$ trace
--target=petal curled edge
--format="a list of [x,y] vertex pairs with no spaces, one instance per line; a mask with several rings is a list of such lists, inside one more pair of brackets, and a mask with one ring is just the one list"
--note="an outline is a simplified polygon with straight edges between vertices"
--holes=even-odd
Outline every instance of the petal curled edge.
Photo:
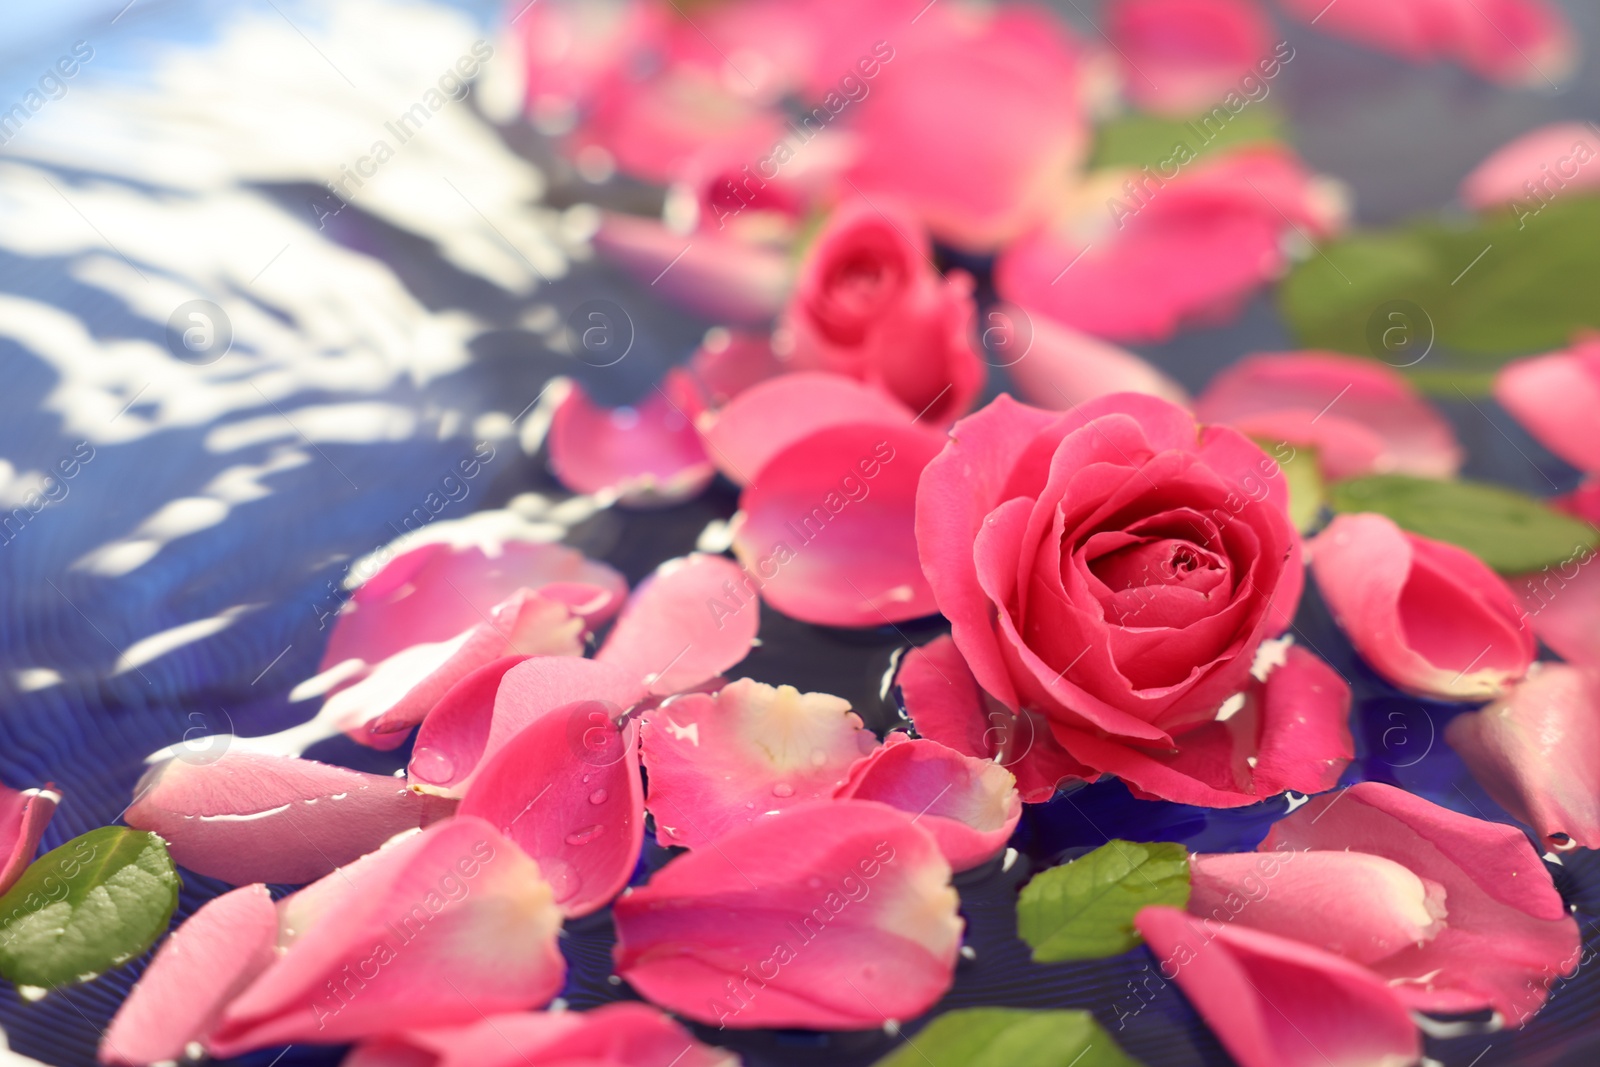
[[546,715],[534,720],[482,763],[457,812],[462,816],[478,816],[492,824],[536,862],[564,916],[584,916],[604,906],[627,884],[640,854],[644,824],[643,792],[632,726],[609,737],[614,742],[601,749],[585,745],[582,737],[574,738],[564,715]]
[[951,637],[943,636],[908,653],[896,679],[906,711],[920,734],[965,755],[995,762],[1014,774],[1021,799],[1028,804],[1049,800],[1063,781],[1075,779],[1094,782],[1098,773],[1070,758],[1055,739],[1043,717],[1035,712],[1014,713],[982,691]]
[[1517,828],[1456,813],[1395,787],[1366,781],[1339,792],[1317,797],[1274,825],[1258,850],[1286,849],[1353,850],[1400,862],[1420,878],[1443,886],[1446,912],[1443,928],[1430,940],[1371,964],[1409,1007],[1421,1011],[1466,1012],[1492,1007],[1512,1025],[1521,1025],[1539,1008],[1556,976],[1572,971],[1579,959],[1579,931],[1539,856]]
[[184,1059],[191,1044],[205,1041],[227,1005],[275,961],[278,932],[277,910],[264,884],[247,885],[208,901],[167,937],[103,1034],[99,1056],[101,1063],[128,1067]]
[[1388,681],[1411,693],[1443,700],[1473,701],[1491,698],[1525,673],[1536,652],[1532,630],[1521,623],[1521,609],[1507,584],[1471,552],[1403,531],[1389,518],[1374,513],[1339,514],[1310,544],[1311,564],[1320,590],[1338,624],[1367,663]]
[[680,855],[613,907],[618,936],[615,952],[618,973],[649,1000],[673,1012],[701,1022],[741,1028],[869,1029],[926,1012],[951,984],[963,926],[948,866],[931,834],[888,805],[856,800],[828,800],[796,807],[719,838],[718,847]]
[[236,885],[255,882],[299,884],[319,878],[373,850],[397,833],[422,826],[449,813],[450,802],[412,793],[399,778],[365,773],[304,759],[235,750],[203,766],[172,758],[146,772],[124,817],[128,825],[161,835],[175,862],[192,871]]
[[[305,1041],[332,1043],[355,1040],[392,1031],[398,1018],[417,1028],[466,1023],[490,1013],[528,1009],[545,1003],[561,989],[566,967],[556,944],[562,918],[536,865],[484,820],[458,817],[441,822],[376,854],[351,869],[326,876],[340,884],[317,883],[303,891],[320,897],[316,916],[269,969],[228,1007],[208,1046],[221,1058],[269,1045]],[[291,897],[280,903],[280,916],[293,909]]]
[[967,756],[930,739],[911,740],[902,732],[891,733],[883,746],[856,762],[834,793],[835,798],[879,801],[909,813],[933,835],[953,871],[964,871],[986,862],[1003,850],[1023,811],[1012,773],[994,762]]
[[1496,802],[1539,834],[1552,848],[1600,848],[1600,682],[1592,671],[1556,663],[1540,664],[1496,702],[1479,711],[1458,716],[1446,726],[1445,737]]
[[60,795],[51,785],[41,789],[12,790],[0,785],[0,893],[5,892],[18,879],[35,857],[42,834],[60,801]]
[[1421,1055],[1421,1038],[1407,1010],[1376,974],[1343,958],[1290,939],[1237,926],[1198,920],[1176,908],[1156,906],[1141,910],[1134,922],[1160,963],[1161,975],[1175,981],[1241,1067],[1324,1067],[1328,1062],[1384,1067],[1410,1067]]
[[637,676],[652,695],[668,695],[693,688],[737,664],[748,654],[759,628],[759,610],[753,599],[729,608],[722,600],[746,584],[747,576],[737,563],[724,557],[697,553],[665,562],[633,592],[595,660],[622,668]]

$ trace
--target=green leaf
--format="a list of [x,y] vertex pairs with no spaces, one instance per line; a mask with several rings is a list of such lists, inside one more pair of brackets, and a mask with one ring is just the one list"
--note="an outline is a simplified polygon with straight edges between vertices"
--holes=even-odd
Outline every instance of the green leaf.
[[34,862],[0,900],[0,974],[21,986],[48,988],[86,981],[143,953],[165,930],[178,900],[179,879],[163,842],[154,834],[117,826],[94,829],[55,849]]
[[1037,1011],[1009,1008],[977,1008],[952,1011],[940,1016],[912,1038],[879,1061],[874,1067],[1139,1067],[1098,1024],[1089,1012],[1063,1010]]
[[1297,530],[1302,533],[1309,531],[1317,522],[1326,498],[1326,489],[1318,462],[1316,450],[1308,447],[1296,447],[1266,438],[1255,438],[1257,444],[1276,461],[1287,480],[1289,496],[1289,515]]
[[1134,916],[1144,907],[1157,904],[1184,907],[1191,892],[1187,849],[1173,843],[1141,843],[1113,840],[1071,863],[1044,871],[1023,887],[1017,906],[1019,936],[1032,947],[1034,962],[1100,958],[1125,952],[1142,942],[1133,925]]
[[[1600,275],[1600,198],[1569,191],[1532,216],[1526,210],[1493,212],[1463,226],[1428,221],[1390,230],[1361,232],[1324,246],[1292,271],[1279,291],[1280,305],[1303,347],[1331,349],[1381,358],[1393,366],[1455,373],[1490,370],[1512,357],[1566,346],[1576,331],[1600,327],[1600,300],[1595,300],[1594,279]],[[1417,341],[1396,351],[1383,337],[1410,338],[1415,331]],[[1392,320],[1390,312],[1404,302],[1402,318]]]
[[1536,499],[1496,485],[1466,481],[1442,481],[1390,474],[1336,482],[1330,489],[1330,503],[1337,512],[1376,512],[1387,516],[1405,530],[1467,549],[1494,569],[1505,574],[1527,573],[1568,559],[1600,543],[1600,532],[1588,523],[1556,511]]
[[1191,120],[1165,118],[1146,114],[1134,114],[1108,122],[1099,127],[1091,164],[1096,167],[1121,166],[1139,167],[1156,164],[1173,158],[1179,145],[1185,146],[1196,156],[1249,144],[1282,140],[1286,129],[1282,116],[1271,107],[1253,105],[1235,115],[1225,124],[1215,119],[1203,126],[1204,117]]

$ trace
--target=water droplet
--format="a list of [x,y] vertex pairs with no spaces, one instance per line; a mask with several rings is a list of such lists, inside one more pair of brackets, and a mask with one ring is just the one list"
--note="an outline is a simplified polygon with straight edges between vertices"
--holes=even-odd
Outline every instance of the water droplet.
[[603,788],[598,788],[590,794],[589,799],[590,803],[598,805],[604,803],[608,796],[607,790]]
[[455,769],[453,761],[446,753],[440,750],[426,747],[415,750],[410,765],[411,774],[424,781],[436,784],[444,784],[450,779]]
[[554,901],[558,904],[564,903],[576,895],[581,887],[581,880],[575,869],[570,863],[555,857],[546,856],[538,859],[538,868],[552,889]]
[[606,827],[600,824],[595,824],[567,834],[564,840],[569,845],[579,846],[589,843],[601,835]]
[[792,785],[785,783],[777,783],[772,788],[772,792],[774,796],[781,798],[785,798],[793,796],[795,791]]

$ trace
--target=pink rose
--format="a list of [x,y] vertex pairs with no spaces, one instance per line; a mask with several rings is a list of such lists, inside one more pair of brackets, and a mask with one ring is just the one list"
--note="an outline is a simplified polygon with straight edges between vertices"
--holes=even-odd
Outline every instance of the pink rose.
[[1533,630],[1522,622],[1523,614],[1512,591],[1487,565],[1466,550],[1401,530],[1393,521],[1379,514],[1339,515],[1311,544],[1312,566],[1325,601],[1357,651],[1378,674],[1406,692],[1437,699],[1469,702],[1491,698],[1525,674],[1536,652]]
[[1579,932],[1538,855],[1518,830],[1454,812],[1390,786],[1369,782],[1309,802],[1275,825],[1256,853],[1197,855],[1191,861],[1193,888],[1187,911],[1155,906],[1141,911],[1135,922],[1158,959],[1161,977],[1177,983],[1242,1067],[1308,1067],[1332,1063],[1414,1063],[1421,1042],[1407,1012],[1453,1014],[1493,1009],[1512,1026],[1521,1026],[1543,1004],[1551,984],[1579,961]]
[[945,279],[934,269],[926,236],[914,220],[882,213],[871,205],[860,203],[837,211],[806,254],[785,319],[794,341],[791,361],[796,369],[814,369],[845,375],[881,389],[933,423],[947,423],[966,411],[984,382],[984,368],[969,337],[973,313],[972,280],[960,272]]
[[[912,655],[904,673],[923,684],[901,685],[912,718],[937,719],[940,740],[971,755],[994,756],[982,722],[993,710],[970,696],[954,709],[949,698],[981,690],[1033,736],[1017,760],[1036,763],[1016,770],[1020,781],[1033,784],[1107,772],[1123,777],[1138,795],[1216,806],[1245,805],[1286,789],[1314,792],[1332,787],[1352,752],[1345,720],[1349,690],[1325,664],[1298,649],[1252,670],[1260,644],[1287,629],[1302,587],[1301,545],[1286,515],[1286,484],[1274,462],[1238,431],[1198,426],[1188,411],[1152,396],[1115,393],[1057,415],[1001,398],[955,426],[945,450],[925,468],[917,498],[916,538],[923,568],[961,657],[950,657],[938,643]],[[958,677],[962,658],[976,686]]]

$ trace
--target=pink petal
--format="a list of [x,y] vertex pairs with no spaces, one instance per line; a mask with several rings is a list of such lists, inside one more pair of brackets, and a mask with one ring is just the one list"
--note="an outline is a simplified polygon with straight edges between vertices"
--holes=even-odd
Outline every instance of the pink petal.
[[995,265],[995,285],[1002,297],[1088,333],[1119,341],[1163,341],[1185,324],[1231,318],[1250,293],[1288,268],[1282,248],[1287,237],[1320,238],[1339,228],[1342,212],[1334,196],[1285,148],[1257,145],[1186,165],[1169,180],[1128,173],[1148,190],[1136,197],[1125,187],[1105,190],[1111,197],[1090,196],[1092,217],[1064,219],[1058,227],[1042,229],[1008,246]]
[[[570,741],[579,749],[610,750],[610,736],[621,713],[644,698],[647,690],[633,674],[612,664],[580,658],[534,657],[493,670],[486,669],[450,708],[449,715],[430,716],[420,727],[408,770],[410,781],[426,791],[453,796],[462,796],[484,760],[492,756],[532,722],[548,715],[560,716],[566,724]],[[495,685],[492,705],[482,699],[489,685]]]
[[1600,184],[1600,169],[1586,166],[1600,154],[1600,139],[1590,125],[1580,122],[1563,122],[1543,126],[1512,139],[1480,163],[1462,182],[1459,194],[1465,204],[1479,210],[1508,208],[1522,218],[1526,212],[1538,213],[1544,202],[1560,191],[1579,191]]
[[1143,908],[1135,923],[1159,961],[1162,976],[1174,979],[1241,1067],[1324,1067],[1329,1063],[1405,1067],[1418,1059],[1422,1050],[1419,1034],[1406,1009],[1377,975],[1340,957],[1286,938],[1229,924],[1197,920],[1174,907]]
[[1280,0],[1286,11],[1320,30],[1421,64],[1449,59],[1490,80],[1542,89],[1559,83],[1573,68],[1576,53],[1572,31],[1556,6],[1541,0],[1342,0],[1324,15],[1318,0]]
[[629,506],[646,507],[669,505],[697,496],[715,475],[692,421],[699,404],[693,383],[682,370],[673,370],[639,406],[604,409],[595,405],[576,381],[554,412],[548,435],[549,458],[552,471],[565,487],[575,492],[601,495]]
[[1506,583],[1476,557],[1462,549],[1403,531],[1385,516],[1365,513],[1339,515],[1310,545],[1312,565],[1321,592],[1337,622],[1366,662],[1389,682],[1414,694],[1445,700],[1470,701],[1492,698],[1525,673],[1535,654],[1534,634],[1520,622],[1522,613]]
[[[766,334],[713,328],[691,358],[688,365],[689,373],[705,393],[706,399],[715,407],[723,406],[751,387],[788,371],[788,366],[773,353],[770,336]],[[708,418],[702,420],[709,426],[713,420]]]
[[403,741],[405,732],[425,718],[453,686],[479,667],[510,655],[581,656],[586,624],[564,603],[523,588],[489,610],[484,620],[450,641],[410,647],[384,661],[361,681],[330,696],[320,714],[342,725],[355,740],[381,748],[391,748]]
[[[736,1055],[698,1042],[686,1029],[655,1008],[636,1002],[621,1002],[586,1011],[510,1013],[486,1017],[474,1024],[455,1028],[412,1031],[402,1039],[381,1039],[361,1047],[373,1060],[360,1059],[360,1067],[480,1067],[738,1067]],[[343,1067],[354,1067],[348,1058]]]
[[340,1067],[437,1067],[440,1058],[434,1052],[417,1047],[400,1038],[382,1037],[355,1047],[340,1063]]
[[1355,850],[1192,855],[1189,912],[1197,917],[1229,922],[1306,943],[1361,964],[1373,964],[1407,947],[1433,939],[1442,929],[1447,905],[1441,885],[1422,879],[1401,863]]
[[[1600,666],[1600,569],[1590,565],[1597,558],[1593,549],[1576,548],[1572,556],[1539,572],[1510,579],[1513,590],[1520,595],[1524,607],[1523,620],[1531,624],[1538,638],[1564,659],[1584,666]],[[1594,523],[1600,516],[1582,515]]]
[[833,426],[869,423],[901,426],[910,424],[914,414],[885,393],[835,374],[812,371],[785,375],[761,382],[745,390],[719,412],[702,420],[701,429],[710,455],[723,473],[742,487],[752,484],[766,464],[804,439]]
[[460,816],[479,816],[495,826],[537,863],[565,916],[584,916],[604,906],[627,884],[639,856],[644,828],[643,791],[631,724],[610,751],[600,753],[573,745],[566,716],[548,713],[528,725],[482,763],[459,808]]
[[411,646],[448,641],[483,622],[484,616],[518,589],[549,590],[549,597],[569,604],[573,611],[594,623],[603,622],[627,594],[626,582],[608,565],[588,560],[575,549],[553,544],[509,541],[460,547],[441,542],[427,543],[392,558],[353,592],[337,618],[321,666],[324,671],[352,658],[373,666]]
[[1259,850],[1350,850],[1382,857],[1407,867],[1420,879],[1443,886],[1444,926],[1434,937],[1370,964],[1404,1003],[1420,1011],[1463,1012],[1492,1007],[1514,1026],[1521,1025],[1543,1002],[1553,977],[1571,970],[1578,960],[1578,931],[1540,858],[1518,829],[1453,812],[1388,785],[1367,782],[1311,800],[1274,826]]
[[948,884],[950,871],[933,838],[902,813],[882,804],[852,800],[818,802],[793,808],[717,839],[717,848],[692,851],[677,858],[614,906],[617,972],[650,1001],[691,1019],[723,1026],[866,1029],[926,1012],[951,983],[962,930],[956,893]]
[[993,761],[1014,773],[1022,801],[1035,804],[1050,799],[1062,781],[1075,779],[1093,782],[1099,774],[1070,758],[1056,740],[1043,716],[1029,710],[1014,714],[979,688],[968,666],[950,636],[943,636],[908,653],[896,677],[906,709],[920,734],[968,756]]
[[1347,722],[1350,703],[1349,687],[1332,668],[1301,648],[1290,647],[1285,663],[1222,706],[1227,716],[1174,735],[1172,751],[1154,750],[1054,724],[1055,738],[1071,756],[1096,770],[1123,778],[1135,796],[1213,807],[1235,807],[1253,803],[1286,790],[1313,793],[1333,788],[1355,754]]
[[1018,403],[1003,393],[990,404],[957,423],[944,450],[925,467],[916,499],[916,540],[921,566],[935,594],[939,609],[952,621],[952,636],[981,688],[1015,711],[1019,705],[991,618],[992,604],[978,580],[972,560],[974,543],[993,509],[1014,494],[1006,492],[1015,468],[1038,434],[1062,417]]
[[658,842],[664,846],[701,847],[731,831],[799,804],[830,797],[858,758],[877,747],[877,740],[844,700],[823,693],[801,693],[791,686],[772,687],[745,678],[731,682],[714,695],[688,694],[645,713],[642,740],[644,761],[650,780],[648,806],[656,822]]
[[278,936],[278,912],[264,885],[256,884],[242,887],[208,901],[164,941],[102,1036],[99,1058],[103,1064],[140,1065],[184,1059],[189,1045],[207,1038],[229,1003],[275,961]]
[[899,51],[871,87],[871,104],[856,112],[851,127],[859,135],[862,155],[848,180],[866,198],[892,197],[907,205],[943,241],[974,250],[994,248],[1030,228],[1047,214],[1064,178],[1082,161],[1087,128],[1079,95],[1079,52],[1054,19],[1040,11],[1006,8],[917,48]]
[[[1230,93],[1242,101],[1245,93],[1264,83],[1257,69],[1277,71],[1278,63],[1272,61],[1271,26],[1255,0],[1118,0],[1106,10],[1107,30],[1123,63],[1123,77],[1127,93],[1143,109],[1188,116],[1218,105]],[[1241,79],[1254,79],[1241,90]]]
[[157,833],[165,839],[174,860],[191,871],[238,885],[257,882],[300,884],[320,877],[374,849],[399,832],[424,825],[448,813],[449,803],[415,794],[400,780],[302,759],[234,750],[203,766],[172,758],[148,771],[124,817],[129,826]]
[[1042,315],[1032,316],[1022,309],[1003,306],[987,313],[985,322],[1027,322],[1026,330],[1031,329],[1031,343],[1021,358],[1006,366],[1020,394],[1025,401],[1047,410],[1062,411],[1092,399],[1113,393],[1136,392],[1157,396],[1183,406],[1191,403],[1184,389],[1164,373],[1131,352],[1054,321]]
[[703,233],[684,236],[652,220],[607,212],[593,241],[599,254],[685,309],[713,321],[755,326],[771,320],[780,310],[790,286],[790,262],[786,252],[738,239]]
[[932,740],[912,740],[902,733],[890,733],[884,745],[856,762],[833,794],[837,798],[881,801],[910,814],[932,834],[953,870],[961,871],[983,864],[1003,850],[1022,813],[1014,775],[994,762],[968,756]]
[[9,889],[32,862],[37,852],[39,841],[62,797],[51,784],[41,789],[12,790],[0,784],[0,853],[4,858],[0,868],[0,894]]
[[308,1041],[335,1043],[389,1032],[402,1018],[408,1026],[425,1027],[471,1022],[489,1013],[527,1009],[547,1002],[561,988],[566,967],[556,944],[562,918],[535,864],[484,820],[458,816],[386,849],[356,870],[334,872],[337,896],[264,974],[231,1004],[209,1045],[221,1058],[273,1044]]
[[1589,473],[1600,473],[1600,438],[1593,432],[1592,417],[1600,402],[1600,339],[1586,339],[1565,351],[1513,362],[1505,366],[1495,378],[1494,397],[1544,446],[1571,464]]
[[1600,848],[1600,682],[1591,672],[1560,664],[1538,664],[1526,678],[1488,708],[1453,719],[1446,728],[1446,737],[1477,778],[1501,806],[1534,829],[1555,848]]
[[[736,563],[724,557],[697,553],[664,563],[636,588],[595,660],[632,672],[653,695],[668,695],[693,688],[742,661],[751,649],[759,627],[759,610],[753,598],[741,602],[737,590],[748,589],[748,576]],[[731,608],[721,603],[723,596],[734,600]]]
[[[914,520],[917,485],[924,466],[940,451],[942,437],[917,425],[856,423],[827,428],[793,444],[761,469],[758,485],[750,485],[740,497],[741,522],[735,528],[733,549],[744,566],[748,581],[771,607],[805,622],[842,627],[874,627],[931,614],[938,610],[917,558]],[[731,594],[723,610],[736,610],[740,598]]]
[[1335,480],[1379,472],[1402,472],[1430,478],[1449,478],[1458,471],[1464,455],[1448,423],[1399,373],[1372,360],[1326,352],[1309,351],[1250,355],[1215,376],[1195,407],[1202,421],[1228,424],[1257,439],[1283,441],[1296,446],[1315,448],[1325,477]]

